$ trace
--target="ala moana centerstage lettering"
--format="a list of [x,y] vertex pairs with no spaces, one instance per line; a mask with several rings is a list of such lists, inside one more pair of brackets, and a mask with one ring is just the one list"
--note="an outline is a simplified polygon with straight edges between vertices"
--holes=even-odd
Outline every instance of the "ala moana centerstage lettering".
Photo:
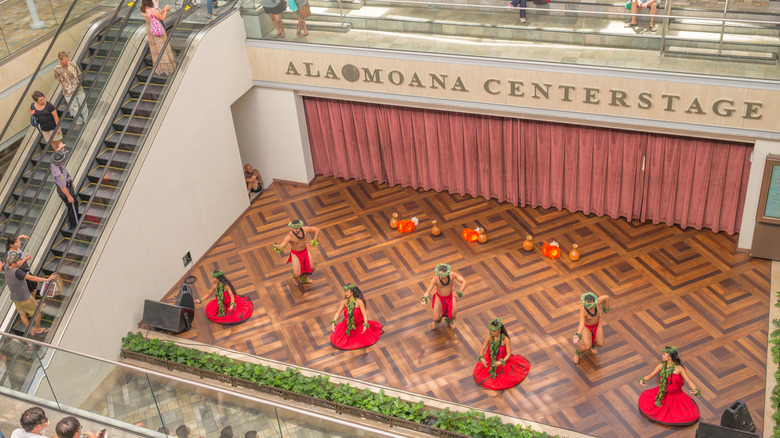
[[[645,90],[627,91],[619,89],[592,87],[511,80],[504,81],[494,78],[488,78],[482,82],[481,90],[492,96],[503,94],[512,98],[566,102],[579,102],[592,105],[626,108],[637,108],[643,110],[662,110],[666,112],[682,112],[695,115],[704,115],[713,114],[719,117],[729,118],[737,114],[743,119],[762,120],[763,103],[754,101],[738,101],[732,98],[721,96],[711,100],[698,97],[684,97],[671,91],[659,93]],[[460,76],[434,73],[403,72],[397,69],[386,71],[380,68],[359,67],[352,64],[345,64],[338,69],[329,63],[323,70],[311,62],[296,63],[290,60],[285,75],[348,81],[352,83],[357,82],[431,89],[470,93],[471,89]]]

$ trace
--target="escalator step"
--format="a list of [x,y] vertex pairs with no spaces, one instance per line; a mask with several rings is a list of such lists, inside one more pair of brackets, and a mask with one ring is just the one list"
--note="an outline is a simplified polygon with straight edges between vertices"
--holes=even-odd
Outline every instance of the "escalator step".
[[[141,144],[142,140],[142,136],[128,132],[122,138],[120,150],[135,150]],[[104,144],[110,149],[116,148],[118,139],[120,138],[121,132],[116,131],[104,140]]]
[[127,115],[123,115],[111,123],[114,129],[121,132],[127,126],[127,133],[143,134],[146,128],[151,125],[151,119],[135,115],[132,119]]
[[[91,254],[93,247],[91,242],[83,241],[76,239],[68,250],[68,260],[82,261]],[[61,258],[70,240],[66,238],[62,238],[52,247],[51,251],[55,256]]]
[[[152,68],[151,66],[146,65],[141,71],[136,74],[136,77],[139,82],[144,83],[147,81],[150,75]],[[158,84],[162,85],[166,83],[168,76],[163,76],[156,73],[152,79],[151,84]]]
[[[153,112],[157,101],[149,100],[141,100],[139,104],[135,114],[142,117],[150,117]],[[138,99],[132,98],[128,100],[122,105],[121,109],[124,114],[130,114],[138,101]]]
[[136,153],[119,148],[111,160],[112,149],[106,149],[99,154],[96,158],[96,160],[99,164],[104,165],[111,159],[110,167],[113,167],[126,169],[135,160],[135,154]]
[[94,202],[98,202],[102,204],[113,204],[119,196],[121,192],[120,187],[103,184],[98,188],[95,183],[90,183],[79,191],[79,195],[80,199],[87,200],[95,193],[97,187],[97,193],[94,198]]
[[124,173],[124,169],[110,167],[104,176],[103,173],[105,170],[105,166],[99,165],[94,168],[87,176],[90,182],[96,183],[100,180],[101,176],[103,177],[102,181],[107,184],[118,186],[120,183],[120,179]]
[[[148,84],[145,91],[144,91],[142,99],[149,100],[158,100],[165,87],[163,85],[155,84]],[[131,87],[128,92],[130,96],[136,99],[140,97],[145,84],[139,83]]]

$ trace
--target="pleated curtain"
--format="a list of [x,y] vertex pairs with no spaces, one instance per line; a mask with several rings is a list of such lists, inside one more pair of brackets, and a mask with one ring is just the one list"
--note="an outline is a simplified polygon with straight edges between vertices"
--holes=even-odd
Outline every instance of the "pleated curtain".
[[563,209],[591,214],[718,231],[738,233],[748,178],[750,145],[572,125],[306,97],[304,103],[315,174],[330,176],[484,197],[523,206]]

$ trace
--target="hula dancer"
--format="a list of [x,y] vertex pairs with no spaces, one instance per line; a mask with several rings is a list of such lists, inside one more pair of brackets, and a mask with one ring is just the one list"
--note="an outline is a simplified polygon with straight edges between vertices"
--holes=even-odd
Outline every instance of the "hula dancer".
[[281,254],[289,243],[291,253],[286,263],[292,263],[293,268],[292,277],[297,280],[302,284],[314,282],[308,277],[315,271],[315,262],[314,257],[309,254],[307,246],[306,237],[307,233],[313,233],[313,238],[308,242],[313,248],[319,245],[318,239],[320,228],[309,226],[305,226],[302,221],[295,219],[287,225],[291,229],[280,244],[273,244],[274,251],[278,254]]
[[[208,300],[214,294],[215,298],[208,302],[205,309],[207,318],[215,322],[225,325],[237,324],[245,321],[249,319],[253,312],[253,304],[251,300],[238,294],[232,284],[221,270],[215,269],[211,275],[212,285],[207,295],[204,299]],[[196,304],[201,304],[204,300],[196,299]]]
[[[432,317],[431,330],[434,330],[443,317],[449,326],[454,327],[454,321],[457,315],[457,306],[455,296],[462,297],[468,283],[463,277],[456,272],[453,272],[449,264],[442,263],[436,266],[434,272],[436,276],[431,281],[429,286],[424,295],[420,300],[422,305],[426,305],[432,292],[433,293],[432,306]],[[460,286],[456,289],[453,280]]]
[[[572,341],[575,345],[575,354],[573,358],[574,363],[578,364],[580,359],[586,350],[590,349],[592,355],[597,353],[596,347],[604,347],[604,338],[603,331],[598,330],[601,317],[610,311],[610,298],[606,295],[598,296],[592,292],[587,292],[581,296],[580,302],[584,305],[579,310],[579,325],[577,330],[572,337]],[[581,342],[579,346],[576,345]]]
[[483,343],[473,375],[475,382],[486,389],[497,391],[510,388],[520,383],[527,375],[530,369],[530,363],[523,357],[519,355],[512,355],[509,335],[500,318],[496,318],[489,323],[490,332]]
[[[331,322],[331,332],[330,340],[333,347],[343,350],[350,350],[362,348],[372,345],[378,341],[383,331],[382,324],[376,321],[369,321],[362,293],[355,283],[343,286],[344,298]],[[337,319],[343,313],[344,319],[337,325]]]
[[698,396],[702,393],[691,378],[682,364],[675,346],[666,346],[662,351],[661,362],[650,375],[640,378],[639,382],[642,386],[646,386],[646,382],[657,375],[659,376],[659,386],[645,391],[639,397],[638,405],[642,414],[652,421],[669,426],[687,426],[696,423],[700,417],[698,407],[693,399],[682,391],[683,385],[687,383],[691,389],[691,394]]

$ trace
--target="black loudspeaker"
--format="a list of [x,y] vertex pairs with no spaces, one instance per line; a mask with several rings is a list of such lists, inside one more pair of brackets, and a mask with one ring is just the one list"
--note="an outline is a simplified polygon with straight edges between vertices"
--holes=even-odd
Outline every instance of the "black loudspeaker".
[[187,330],[191,327],[191,322],[194,317],[194,310],[184,307],[145,299],[142,323],[155,328],[162,329],[177,333]]
[[759,438],[759,435],[752,433],[740,430],[728,428],[708,423],[700,422],[695,435],[696,438]]
[[175,303],[176,305],[187,308],[193,310],[195,305],[194,300],[191,289],[189,285],[185,283],[181,285],[180,290],[176,298]]
[[738,400],[723,412],[721,419],[721,426],[751,432],[755,431],[756,427],[745,403],[739,400]]

